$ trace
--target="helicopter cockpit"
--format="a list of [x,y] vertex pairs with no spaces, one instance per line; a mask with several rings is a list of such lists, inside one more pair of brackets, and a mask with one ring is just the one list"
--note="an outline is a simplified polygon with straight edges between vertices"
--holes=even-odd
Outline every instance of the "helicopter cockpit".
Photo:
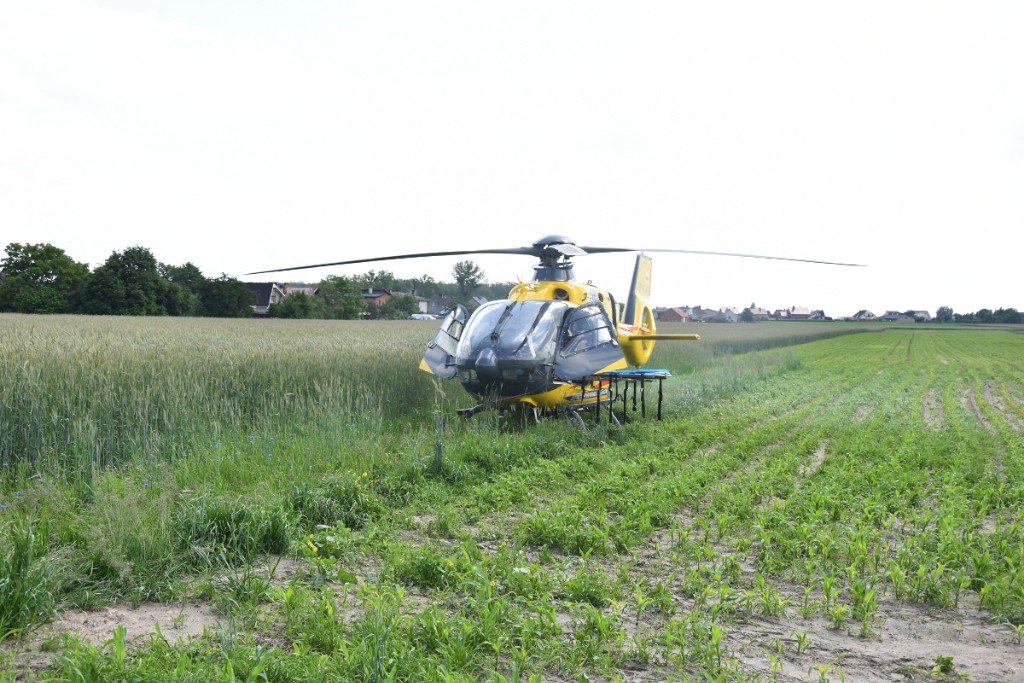
[[450,312],[424,357],[424,361],[436,375],[449,378],[457,375],[465,388],[477,396],[494,395],[509,397],[542,393],[561,383],[570,382],[614,364],[623,358],[612,324],[602,307],[596,303],[577,306],[563,301],[541,300],[499,300],[484,304],[469,317],[461,305]]

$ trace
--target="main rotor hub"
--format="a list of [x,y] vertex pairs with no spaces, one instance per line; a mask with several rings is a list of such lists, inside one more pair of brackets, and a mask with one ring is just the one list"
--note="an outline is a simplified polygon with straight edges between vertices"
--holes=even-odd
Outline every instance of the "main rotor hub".
[[547,249],[552,246],[557,245],[571,245],[575,246],[576,242],[566,236],[558,235],[549,235],[534,242],[532,246],[539,249]]
[[584,250],[576,246],[574,240],[562,235],[549,235],[538,240],[532,245],[540,262],[534,266],[534,281],[539,282],[549,281],[568,282],[574,280],[573,265],[570,258],[575,255],[586,254]]

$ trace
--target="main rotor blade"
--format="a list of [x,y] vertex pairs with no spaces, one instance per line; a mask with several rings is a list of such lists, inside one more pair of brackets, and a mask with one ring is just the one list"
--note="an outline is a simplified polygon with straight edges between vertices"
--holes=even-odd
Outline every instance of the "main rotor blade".
[[845,263],[811,259],[726,252],[681,249],[617,247],[579,246],[567,243],[561,244],[554,243],[543,246],[465,250],[455,250],[382,256],[306,265],[245,273],[251,275],[283,272],[333,266],[357,264],[428,257],[483,254],[518,255],[540,256],[544,253],[554,251],[568,257],[589,254],[633,252],[674,253],[735,257],[799,262],[854,267],[863,267],[863,264]]
[[465,250],[458,250],[384,256],[299,266],[252,272],[245,275],[264,274],[332,266],[356,264],[375,262],[439,256],[451,256],[477,254],[537,255],[537,250],[530,247],[519,247],[517,248]]
[[603,247],[581,246],[589,254],[635,252],[676,253],[736,257],[800,262],[851,267],[865,267],[864,264],[846,263],[801,258],[714,251],[654,248],[649,249],[616,247]]

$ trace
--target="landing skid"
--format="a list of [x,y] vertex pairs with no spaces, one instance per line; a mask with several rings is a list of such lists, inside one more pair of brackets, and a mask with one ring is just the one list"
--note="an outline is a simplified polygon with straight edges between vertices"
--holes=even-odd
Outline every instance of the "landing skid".
[[[558,417],[567,419],[582,431],[588,431],[587,422],[584,418],[584,413],[593,411],[597,404],[591,404],[575,407],[564,407],[551,411],[545,411],[536,406],[500,407],[497,401],[485,401],[470,408],[458,409],[457,414],[465,419],[469,419],[481,413],[491,410],[498,410],[502,416],[508,416],[514,413],[535,424],[539,424],[544,417]],[[610,415],[608,423],[617,426],[621,426],[621,422],[611,409],[611,401],[602,401]],[[600,421],[595,420],[595,424]]]
[[495,407],[495,402],[484,402],[486,403],[481,403],[471,408],[459,409],[456,411],[458,415],[468,419],[480,413],[491,409]]
[[[596,415],[600,416],[601,409],[597,403],[580,407],[566,408],[558,412],[572,422],[582,431],[588,431],[587,421],[584,418],[583,412],[592,412],[596,411]],[[612,409],[612,405],[611,401],[602,401],[601,403],[605,404],[609,417],[606,423],[620,428],[622,424]],[[594,420],[594,424],[600,424],[602,420],[598,417]]]

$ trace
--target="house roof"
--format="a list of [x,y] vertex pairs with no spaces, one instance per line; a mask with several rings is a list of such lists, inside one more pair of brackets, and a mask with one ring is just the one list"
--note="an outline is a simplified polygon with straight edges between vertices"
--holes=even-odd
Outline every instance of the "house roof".
[[257,295],[257,299],[256,306],[265,307],[269,306],[272,295],[275,288],[279,289],[277,284],[273,282],[254,283],[246,282],[245,286]]

